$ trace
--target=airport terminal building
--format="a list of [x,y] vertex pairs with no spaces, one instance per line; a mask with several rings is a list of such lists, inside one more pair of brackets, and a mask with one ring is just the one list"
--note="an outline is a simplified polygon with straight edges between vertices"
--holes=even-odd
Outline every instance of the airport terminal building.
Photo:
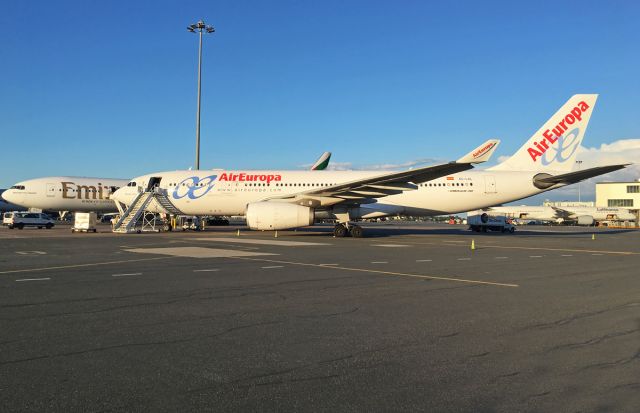
[[596,183],[596,207],[621,207],[628,208],[636,213],[637,217],[640,210],[640,180],[636,181],[626,182],[604,182]]

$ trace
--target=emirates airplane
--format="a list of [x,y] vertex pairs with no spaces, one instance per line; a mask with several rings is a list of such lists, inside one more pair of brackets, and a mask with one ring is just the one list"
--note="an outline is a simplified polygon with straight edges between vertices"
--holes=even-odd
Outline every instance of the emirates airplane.
[[[500,164],[485,170],[473,170],[473,164],[487,161],[498,142],[492,139],[455,162],[397,172],[363,171],[233,171],[228,170],[159,172],[137,177],[114,193],[112,198],[126,205],[135,204],[141,192],[152,190],[167,197],[176,209],[187,215],[245,215],[250,228],[256,230],[288,229],[312,225],[317,218],[335,218],[338,223],[334,229],[334,236],[340,237],[350,234],[355,237],[362,237],[362,228],[351,223],[356,220],[394,215],[429,216],[458,213],[510,202],[623,168],[628,164],[605,166],[573,171],[577,150],[583,138],[597,99],[596,94],[582,94],[571,97],[512,157]],[[149,204],[150,210],[162,213],[166,211],[159,202]]]
[[126,185],[129,181],[125,179],[95,178],[86,177],[56,176],[28,180],[17,183],[2,193],[2,197],[7,201],[26,208],[32,208],[51,211],[96,212],[116,212],[117,208],[110,196],[119,188]]

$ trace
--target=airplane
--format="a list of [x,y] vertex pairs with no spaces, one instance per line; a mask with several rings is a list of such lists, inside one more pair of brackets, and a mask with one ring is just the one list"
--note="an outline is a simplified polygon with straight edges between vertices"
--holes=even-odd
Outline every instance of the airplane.
[[116,212],[117,208],[110,196],[119,188],[125,185],[130,181],[123,179],[99,178],[64,176],[55,176],[28,180],[17,183],[2,193],[2,198],[9,202],[28,208],[52,211],[79,212]]
[[577,225],[592,225],[596,222],[608,220],[613,221],[636,221],[635,215],[625,208],[611,207],[599,207],[577,206],[558,207],[544,206],[500,206],[496,207],[485,208],[484,211],[490,214],[499,214],[514,218],[545,221],[549,221],[560,223],[567,221],[577,223]]
[[[114,193],[112,198],[135,209],[141,193],[152,191],[162,194],[176,209],[190,215],[245,215],[249,228],[256,230],[288,229],[312,225],[315,219],[332,218],[337,220],[333,235],[360,237],[364,232],[353,220],[401,214],[416,216],[429,216],[459,213],[514,201],[624,168],[629,164],[611,165],[573,171],[577,150],[583,138],[597,99],[597,94],[581,94],[572,96],[511,158],[486,170],[472,170],[474,164],[486,161],[498,142],[490,141],[454,162],[396,172],[364,171],[235,171],[225,170],[203,171],[175,171],[154,173],[137,177]],[[165,212],[161,206],[151,203],[151,212]]]

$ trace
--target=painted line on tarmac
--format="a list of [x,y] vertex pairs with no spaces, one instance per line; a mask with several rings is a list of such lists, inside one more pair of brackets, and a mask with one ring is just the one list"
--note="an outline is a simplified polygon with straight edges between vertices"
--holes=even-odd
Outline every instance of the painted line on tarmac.
[[132,276],[141,275],[143,274],[139,272],[137,273],[128,273],[112,274],[112,277],[119,277]]
[[499,257],[495,257],[495,259],[507,259],[510,257],[501,256]]
[[328,268],[345,271],[361,272],[377,274],[389,276],[414,278],[447,281],[471,284],[486,285],[502,287],[509,287],[514,288],[520,286],[517,284],[501,283],[497,282],[466,279],[418,274],[404,273],[378,270],[337,266],[326,267],[320,264],[275,260],[244,257],[234,257],[235,259],[251,261],[265,262],[312,267],[324,268]]
[[528,257],[532,258],[541,258],[544,256],[536,255],[533,255]]
[[18,279],[14,280],[17,282],[21,282],[38,281],[47,281],[51,279],[51,278],[46,277],[44,278],[36,278],[22,279]]
[[[619,255],[640,255],[640,252],[624,251],[599,250],[581,249],[558,248],[544,247],[532,247],[514,246],[488,245],[483,243],[478,249],[492,248],[497,249],[509,249],[532,250],[559,252],[568,252],[591,253],[595,253]],[[400,242],[404,244],[425,245],[433,245],[442,246],[442,243],[432,242],[418,242],[404,241]],[[463,247],[468,248],[468,243],[464,245],[452,244],[447,247]],[[386,240],[391,243],[396,242],[397,241]]]
[[285,266],[279,265],[275,265],[271,266],[266,266],[260,267],[263,269],[269,269],[282,268]]
[[389,262],[387,261],[372,261],[369,263],[374,264],[386,264]]
[[216,268],[214,269],[203,269],[193,270],[193,272],[216,272],[220,270]]
[[432,262],[432,260],[430,259],[420,259],[416,260],[416,262]]
[[470,258],[459,258],[456,260],[461,261],[468,261],[472,259]]
[[172,257],[159,257],[139,259],[125,260],[112,261],[93,263],[77,264],[58,266],[22,269],[14,270],[0,271],[0,275],[5,274],[32,272],[63,269],[78,268],[97,266],[117,264],[125,263],[138,262],[167,259],[176,258],[171,256]]

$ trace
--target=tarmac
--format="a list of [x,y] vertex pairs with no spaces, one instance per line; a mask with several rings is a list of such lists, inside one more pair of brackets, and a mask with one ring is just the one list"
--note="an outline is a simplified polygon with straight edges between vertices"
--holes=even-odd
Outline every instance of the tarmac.
[[520,226],[515,234],[474,234],[462,226],[382,223],[364,225],[368,238],[332,238],[330,226],[279,232],[252,232],[243,227],[219,227],[200,232],[113,234],[103,225],[97,234],[71,234],[68,225],[49,230],[0,228],[0,405],[3,411],[413,411],[462,412],[568,411],[640,412],[640,231],[566,227]]

